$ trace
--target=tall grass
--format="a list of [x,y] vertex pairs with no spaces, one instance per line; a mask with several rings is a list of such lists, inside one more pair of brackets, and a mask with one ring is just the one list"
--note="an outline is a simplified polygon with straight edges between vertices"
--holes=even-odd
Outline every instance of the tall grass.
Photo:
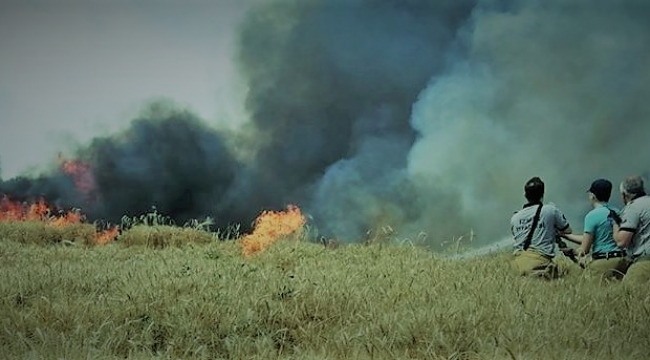
[[146,246],[124,246],[122,239],[102,247],[39,245],[34,241],[15,241],[0,238],[0,347],[4,358],[72,359],[155,358],[212,359],[409,359],[646,359],[650,350],[650,291],[646,288],[630,288],[621,283],[602,283],[568,262],[561,262],[567,276],[554,281],[520,278],[510,272],[507,253],[459,261],[443,258],[418,247],[375,242],[365,245],[331,247],[290,239],[280,241],[264,252],[248,259],[241,256],[238,241],[212,241],[202,244],[186,241],[154,250]]
[[162,248],[170,246],[174,246],[179,247],[188,244],[206,244],[218,239],[213,235],[208,232],[192,228],[182,228],[166,225],[148,226],[142,225],[138,225],[123,233],[119,238],[120,243],[127,246],[141,245],[152,248]]
[[0,223],[0,240],[5,239],[11,239],[18,242],[26,244],[30,243],[35,244],[51,244],[64,242],[82,244],[88,246],[96,245],[96,229],[94,225],[88,224],[66,224],[62,226],[54,226],[42,221],[14,221],[6,222],[4,221]]

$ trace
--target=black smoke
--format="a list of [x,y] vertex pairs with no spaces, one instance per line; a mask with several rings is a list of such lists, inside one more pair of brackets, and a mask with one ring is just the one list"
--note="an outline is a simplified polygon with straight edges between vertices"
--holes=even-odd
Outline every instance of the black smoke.
[[412,104],[431,77],[442,72],[446,65],[446,56],[458,29],[468,17],[475,1],[365,1],[282,1],[272,2],[253,10],[241,26],[239,61],[250,88],[246,104],[254,127],[257,152],[251,163],[249,180],[238,182],[235,193],[251,197],[244,203],[255,208],[274,206],[289,201],[298,201],[307,207],[323,232],[350,239],[358,239],[374,226],[401,223],[418,216],[417,195],[404,173],[408,153],[417,136],[409,123]]
[[[152,206],[180,222],[191,218],[214,217],[220,226],[236,222],[247,226],[260,211],[295,204],[310,214],[322,235],[361,241],[368,231],[388,226],[407,238],[424,231],[434,243],[474,233],[483,244],[507,234],[509,214],[520,206],[523,182],[534,175],[547,180],[547,200],[556,202],[577,225],[585,209],[584,192],[593,178],[604,176],[616,183],[625,175],[647,172],[647,143],[649,78],[648,7],[633,1],[514,1],[353,0],[347,1],[297,0],[264,2],[253,7],[240,25],[236,59],[247,86],[246,107],[248,119],[235,133],[210,128],[188,110],[155,106],[141,115],[125,132],[95,139],[75,156],[93,165],[98,200],[85,206],[94,218],[117,219],[150,211]],[[0,191],[25,197],[44,193],[58,203],[75,205],[83,199],[60,171],[35,178],[10,179],[0,184]]]
[[82,204],[83,195],[75,187],[73,180],[67,175],[61,171],[55,170],[47,174],[43,174],[36,177],[20,176],[0,182],[0,195],[8,195],[13,201],[31,203],[45,198],[53,206],[59,208],[71,208],[76,207]]
[[[123,215],[134,216],[151,211],[153,205],[159,213],[168,215],[178,222],[201,218],[209,215],[214,216],[219,200],[232,184],[237,166],[230,151],[225,147],[222,135],[207,126],[199,119],[187,111],[159,109],[133,121],[129,129],[118,136],[94,139],[81,158],[92,164],[97,189],[101,197],[92,207],[91,214],[95,217],[107,217],[114,219]],[[218,217],[218,225],[224,225],[229,219]]]
[[[42,197],[56,207],[66,208],[77,207],[82,209],[89,219],[119,223],[123,216],[133,217],[154,211],[170,217],[177,223],[182,224],[191,219],[202,219],[207,216],[215,216],[218,203],[232,183],[237,169],[237,164],[219,132],[209,127],[201,120],[186,110],[176,109],[162,102],[153,104],[137,118],[133,120],[129,128],[122,132],[111,136],[95,138],[90,144],[78,150],[74,159],[90,165],[94,181],[93,192],[86,194],[75,185],[74,179],[59,168],[35,178],[19,177],[0,183],[0,191],[18,201],[34,201]],[[227,226],[231,219],[225,216],[215,219],[217,226]]]
[[[304,207],[314,218],[323,232],[352,239],[359,238],[369,228],[417,217],[416,192],[404,174],[408,152],[417,136],[409,123],[411,107],[430,78],[445,69],[445,57],[458,29],[470,14],[475,1],[271,1],[252,9],[240,26],[238,61],[249,88],[246,105],[251,121],[242,131],[242,140],[228,145],[224,134],[209,128],[189,112],[168,109],[152,111],[135,120],[124,133],[97,138],[76,156],[91,164],[96,182],[97,200],[85,206],[90,217],[117,220],[123,215],[132,216],[155,209],[180,221],[208,215],[215,217],[221,225],[234,222],[248,224],[261,210],[282,208],[290,202]],[[70,182],[49,184],[46,177],[34,180],[23,179],[21,187],[3,183],[2,191],[22,195],[42,194],[56,202],[70,202]],[[244,159],[233,156],[243,148],[252,155]]]

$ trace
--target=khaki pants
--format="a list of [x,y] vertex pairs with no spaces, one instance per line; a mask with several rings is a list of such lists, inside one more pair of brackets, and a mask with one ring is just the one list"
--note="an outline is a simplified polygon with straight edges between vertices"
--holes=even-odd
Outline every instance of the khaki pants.
[[622,279],[626,273],[629,266],[629,260],[623,256],[619,258],[601,259],[591,261],[588,265],[587,268],[592,275],[600,276],[605,279]]
[[556,265],[552,260],[552,259],[535,251],[527,250],[525,251],[518,252],[514,255],[514,259],[512,263],[517,273],[522,276],[532,276],[545,278],[549,279],[558,277],[558,270]]
[[638,284],[647,284],[650,280],[650,258],[642,258],[644,259],[639,259],[632,263],[628,269],[623,281],[627,283]]

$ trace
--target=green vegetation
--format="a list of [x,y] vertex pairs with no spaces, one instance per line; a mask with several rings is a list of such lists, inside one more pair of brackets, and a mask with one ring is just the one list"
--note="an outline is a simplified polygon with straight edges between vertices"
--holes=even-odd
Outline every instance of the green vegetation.
[[152,226],[147,226],[139,225],[130,229],[120,236],[120,243],[126,246],[143,245],[150,248],[162,248],[170,246],[180,247],[187,244],[206,244],[216,241],[216,237],[207,232],[191,228],[183,228],[166,225]]
[[276,358],[305,359],[645,359],[650,348],[650,293],[647,288],[635,289],[620,283],[602,283],[566,260],[561,264],[567,276],[555,281],[520,278],[510,272],[507,253],[454,262],[412,245],[385,242],[333,247],[292,239],[283,239],[264,252],[249,258],[242,257],[238,241],[221,241],[197,229],[180,229],[162,225],[146,228],[136,226],[122,234],[118,240],[105,246],[89,247],[71,237],[66,241],[39,241],[45,229],[37,224],[0,223],[0,346],[3,358],[73,359],[154,358],[211,359],[263,359]]
[[67,224],[64,226],[54,226],[42,221],[15,221],[8,222],[4,221],[0,223],[0,240],[9,239],[25,244],[51,244],[64,242],[67,244],[73,243],[82,244],[89,246],[95,245],[96,233],[95,225],[89,224]]

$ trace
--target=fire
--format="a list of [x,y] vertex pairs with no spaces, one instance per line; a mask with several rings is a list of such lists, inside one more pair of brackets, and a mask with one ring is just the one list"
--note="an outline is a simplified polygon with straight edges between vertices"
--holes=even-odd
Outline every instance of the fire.
[[98,245],[104,245],[112,241],[117,237],[119,233],[119,229],[116,225],[111,228],[98,233],[96,239],[97,246]]
[[43,200],[28,206],[20,203],[11,201],[5,196],[0,201],[0,221],[44,221],[49,215],[49,209]]
[[[69,211],[59,216],[53,215],[51,209],[43,199],[30,205],[23,203],[10,200],[7,196],[3,196],[0,200],[0,222],[13,221],[42,221],[56,227],[63,227],[68,225],[81,224],[85,222],[85,217],[80,211]],[[119,227],[115,226],[111,228],[97,233],[96,238],[96,244],[102,245],[114,240],[117,236],[119,231]]]
[[49,221],[53,226],[60,227],[73,224],[80,224],[83,222],[84,218],[82,214],[78,212],[67,212],[61,216],[53,218]]
[[265,250],[278,240],[299,230],[307,221],[297,206],[289,205],[286,211],[265,211],[257,217],[253,233],[243,237],[241,243],[244,255],[249,256]]
[[68,160],[63,157],[62,153],[58,153],[58,157],[59,165],[62,172],[71,177],[77,189],[87,197],[92,197],[95,190],[95,181],[90,164],[77,160]]

